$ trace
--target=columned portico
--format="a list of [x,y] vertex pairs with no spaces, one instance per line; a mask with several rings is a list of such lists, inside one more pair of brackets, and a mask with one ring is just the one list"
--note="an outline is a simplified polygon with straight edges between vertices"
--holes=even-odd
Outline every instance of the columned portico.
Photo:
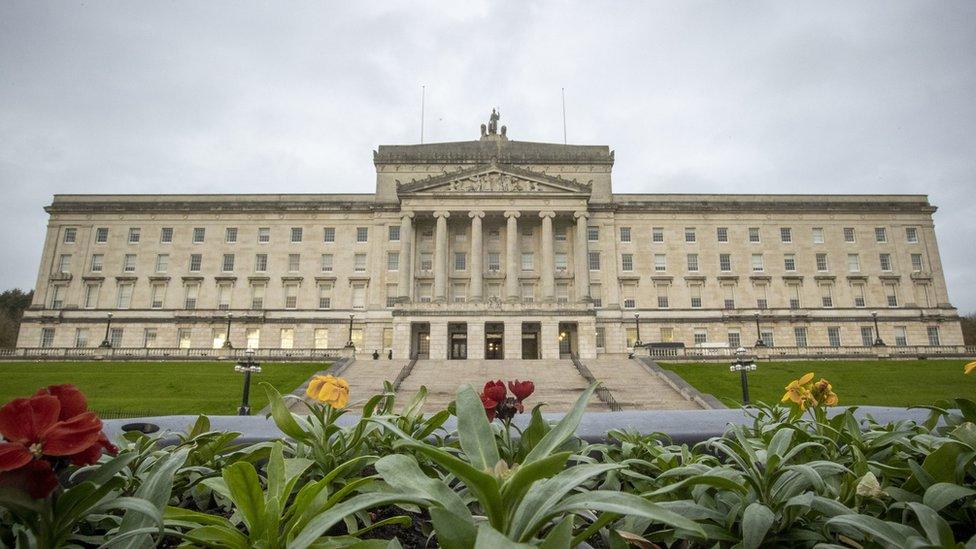
[[413,237],[412,224],[413,212],[405,212],[401,214],[400,235],[400,246],[398,272],[398,296],[400,302],[409,302],[412,291],[412,275],[413,271],[412,260],[412,241]]
[[483,271],[482,267],[483,251],[482,219],[485,214],[483,211],[472,211],[468,214],[471,219],[470,282],[469,300],[476,303],[483,301]]
[[437,211],[433,214],[436,220],[435,248],[434,253],[434,301],[438,303],[446,303],[447,256],[447,247],[448,243],[447,228],[447,219],[450,215],[450,212],[444,211]]
[[[506,300],[510,302],[516,302],[520,300],[518,275],[520,271],[519,261],[518,238],[518,224],[517,220],[520,216],[520,212],[516,211],[506,211],[503,215],[507,218],[506,239]],[[506,356],[508,350],[508,346],[506,346]]]
[[555,302],[554,286],[553,227],[552,222],[556,212],[550,211],[543,211],[538,214],[542,218],[541,265],[541,281],[542,299],[546,302]]
[[588,226],[588,216],[587,212],[576,212],[574,215],[576,222],[576,232],[574,240],[575,276],[576,293],[578,302],[587,302],[591,301],[590,291],[587,226]]

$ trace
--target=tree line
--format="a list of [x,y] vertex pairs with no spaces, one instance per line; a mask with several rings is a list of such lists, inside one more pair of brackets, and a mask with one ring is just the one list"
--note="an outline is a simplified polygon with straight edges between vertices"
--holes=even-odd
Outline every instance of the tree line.
[[12,289],[0,293],[0,348],[12,348],[16,346],[20,323],[24,311],[31,303],[33,296],[33,290],[26,292],[19,289]]

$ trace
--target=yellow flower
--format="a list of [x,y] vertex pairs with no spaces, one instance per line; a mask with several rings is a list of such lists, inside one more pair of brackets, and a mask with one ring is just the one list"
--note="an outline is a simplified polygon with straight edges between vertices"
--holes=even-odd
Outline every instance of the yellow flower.
[[822,405],[833,406],[837,404],[839,400],[836,394],[832,390],[832,385],[825,379],[822,378],[812,386],[811,393],[816,402]]
[[792,382],[786,386],[786,392],[780,402],[791,401],[799,406],[800,410],[804,410],[807,404],[816,405],[817,401],[812,396],[808,386],[815,374],[811,372]]
[[318,401],[329,405],[337,409],[343,408],[347,405],[349,396],[349,385],[346,380],[330,375],[321,376],[321,374],[313,377],[308,386],[306,393],[309,397]]
[[965,365],[964,366],[964,372],[965,374],[969,374],[976,370],[976,360]]

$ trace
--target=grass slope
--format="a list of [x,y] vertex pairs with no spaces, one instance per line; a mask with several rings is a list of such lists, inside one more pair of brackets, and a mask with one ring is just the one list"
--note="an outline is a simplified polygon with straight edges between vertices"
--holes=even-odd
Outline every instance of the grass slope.
[[[187,414],[235,414],[240,403],[242,390],[242,375],[233,371],[233,362],[100,362],[0,362],[0,405],[16,397],[30,396],[40,387],[56,384],[71,383],[77,386],[87,395],[90,409],[102,412],[142,413],[149,412],[158,415]],[[327,367],[328,363],[263,363],[261,373],[252,375],[250,404],[254,412],[268,404],[263,389],[258,383],[267,381],[283,393],[292,391],[314,373]]]
[[[815,372],[815,381],[822,377],[829,380],[840,399],[840,405],[873,405],[906,406],[932,404],[938,400],[962,397],[976,400],[976,375],[963,375],[963,366],[967,360],[916,360],[912,361],[805,361],[759,362],[757,371],[749,373],[750,398],[753,402],[764,401],[768,403],[778,402],[784,393],[785,385],[808,372]],[[674,371],[702,392],[710,393],[724,402],[741,403],[741,389],[739,373],[730,373],[727,363],[659,363],[663,368]]]

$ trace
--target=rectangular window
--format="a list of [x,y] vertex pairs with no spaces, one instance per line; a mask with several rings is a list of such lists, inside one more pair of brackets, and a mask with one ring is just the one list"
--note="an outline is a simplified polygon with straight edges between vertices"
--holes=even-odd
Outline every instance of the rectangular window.
[[696,309],[701,308],[702,304],[702,286],[699,284],[694,284],[689,287],[690,295],[690,307]]
[[737,330],[729,330],[727,334],[729,348],[736,349],[741,347],[741,333]]
[[812,240],[814,244],[823,244],[825,240],[824,237],[824,228],[817,227],[812,229]]
[[488,272],[496,272],[500,271],[500,253],[496,252],[488,252]]
[[637,332],[635,327],[627,327],[625,330],[625,344],[627,348],[632,348],[635,346],[637,339],[636,334]]
[[236,243],[238,236],[238,229],[235,227],[226,227],[225,230],[225,243]]
[[279,347],[283,349],[292,349],[294,344],[294,328],[280,328],[280,342]]
[[388,225],[388,241],[400,241],[400,225]]
[[565,242],[567,239],[567,232],[565,228],[560,227],[554,229],[554,240],[557,242]]
[[334,263],[333,254],[321,254],[321,272],[332,272]]
[[84,307],[87,309],[92,309],[97,308],[100,286],[101,285],[97,284],[87,284],[85,290],[85,296]]
[[319,292],[318,299],[318,309],[331,309],[331,299],[333,287],[332,283],[321,283],[318,288]]
[[108,238],[109,230],[108,228],[97,228],[96,230],[95,243],[107,243]]
[[599,284],[590,284],[590,295],[594,308],[602,308],[602,286]]
[[865,291],[864,284],[860,283],[852,284],[852,289],[854,306],[858,308],[862,308],[866,306]]
[[500,231],[496,229],[493,229],[488,231],[488,236],[489,242],[498,242],[500,239]]
[[751,243],[760,243],[760,229],[757,227],[752,227],[748,229],[748,241]]
[[687,270],[690,272],[699,272],[699,267],[698,254],[687,254]]
[[762,331],[760,337],[766,347],[774,347],[774,332],[769,330],[765,331]]
[[466,300],[466,284],[462,283],[455,283],[451,285],[451,292],[452,302],[457,303],[464,303]]
[[756,296],[757,300],[757,308],[763,310],[768,309],[768,288],[767,284],[757,284],[755,287]]
[[595,327],[595,342],[597,349],[605,349],[605,327]]
[[501,297],[501,284],[497,283],[489,282],[487,285],[487,290],[486,297],[498,299],[502,298]]
[[912,268],[913,272],[919,272],[923,271],[923,265],[922,254],[914,253],[910,255]]
[[876,243],[887,243],[887,237],[886,228],[882,227],[878,227],[874,229],[875,233]]
[[200,272],[202,267],[202,254],[190,254],[189,271],[191,272]]
[[788,286],[789,304],[791,310],[796,310],[801,308],[800,289],[800,284],[789,284]]
[[588,252],[588,267],[590,271],[598,271],[601,269],[600,262],[600,252]]
[[41,332],[40,347],[45,348],[50,348],[54,346],[55,328],[42,328]]
[[324,236],[323,241],[326,243],[335,243],[335,228],[331,227],[324,227]]
[[621,254],[621,267],[622,271],[627,272],[633,271],[633,254]]
[[557,303],[562,303],[564,304],[569,302],[569,285],[565,283],[556,284],[555,290]]
[[859,254],[847,254],[847,266],[849,272],[860,272]]
[[627,309],[633,309],[637,307],[636,292],[636,285],[632,284],[626,284],[622,286],[623,307]]
[[102,272],[103,268],[103,254],[93,254],[91,260],[91,272]]
[[827,308],[833,308],[832,290],[832,286],[829,284],[822,284],[821,287],[822,307]]
[[183,349],[187,349],[191,347],[191,330],[187,328],[179,328],[177,334],[178,344],[179,348]]
[[387,257],[387,271],[398,271],[399,267],[399,252],[388,252]]
[[287,270],[290,272],[298,272],[300,269],[300,254],[294,253],[288,254],[287,265]]
[[356,242],[363,243],[368,241],[368,227],[357,227],[356,232]]
[[902,326],[897,326],[894,328],[895,336],[895,346],[907,346],[907,332],[906,327]]
[[397,284],[386,284],[386,307],[391,308],[395,306],[397,299]]
[[735,306],[735,286],[731,284],[724,284],[723,287],[723,292],[724,296],[723,305],[725,310],[734,310]]
[[226,335],[227,335],[225,330],[220,328],[211,328],[211,345],[213,349],[218,349],[222,348],[225,342]]
[[192,243],[203,243],[205,239],[205,228],[198,227],[193,229],[192,236]]
[[674,341],[674,331],[672,327],[661,327],[659,330],[660,341],[665,343],[669,343]]
[[828,342],[830,347],[841,347],[841,342],[840,331],[839,327],[828,327],[827,331],[828,333]]
[[720,271],[725,272],[729,272],[732,270],[731,261],[731,254],[719,254],[719,261]]
[[660,253],[654,255],[654,270],[657,272],[663,272],[667,270],[667,265],[666,254]]
[[130,308],[133,291],[133,284],[129,283],[124,283],[118,285],[117,304],[117,308],[122,309],[126,309]]
[[554,267],[557,272],[563,272],[567,271],[568,267],[568,257],[567,253],[561,252],[556,252],[554,258]]
[[863,346],[872,346],[874,342],[875,337],[875,333],[873,327],[869,326],[860,326],[860,332]]
[[155,347],[156,343],[157,335],[157,328],[145,328],[144,331],[143,344],[144,348],[151,348]]
[[117,348],[122,346],[123,340],[124,328],[111,328],[109,338],[110,343],[113,348]]
[[134,272],[136,269],[136,254],[125,254],[123,262],[123,272]]
[[265,284],[253,284],[251,288],[251,309],[260,310],[264,308],[264,300],[266,287]]
[[717,227],[717,241],[720,243],[726,243],[729,241],[728,228],[726,227]]
[[454,271],[462,271],[466,270],[466,252],[454,252]]
[[160,243],[165,244],[169,244],[173,242],[174,230],[172,227],[163,227],[160,231]]
[[128,242],[131,244],[140,243],[141,232],[140,228],[130,228],[128,232]]
[[664,284],[660,284],[656,286],[657,294],[657,307],[660,308],[665,309],[669,307],[668,285]]
[[358,253],[354,255],[354,268],[355,272],[365,272],[367,268],[367,257],[365,253]]
[[88,346],[89,336],[89,329],[85,328],[76,328],[75,335],[75,348],[84,348]]
[[426,303],[431,302],[432,298],[432,284],[428,283],[419,283],[417,289],[418,301]]
[[684,232],[685,238],[685,243],[695,243],[697,239],[696,229],[692,227],[690,228],[685,228]]
[[366,298],[366,284],[354,284],[352,291],[352,307],[355,309],[361,309],[365,308]]
[[157,254],[156,258],[155,267],[155,271],[159,273],[164,273],[168,270],[169,254]]
[[155,283],[151,285],[150,305],[152,309],[161,309],[164,305],[166,286],[164,283]]
[[424,252],[420,254],[419,269],[422,271],[432,271],[432,254],[428,252]]
[[60,285],[56,285],[52,287],[51,300],[50,309],[62,309],[64,305],[64,297],[66,293],[67,287]]
[[314,333],[314,345],[316,349],[325,349],[329,348],[329,332],[328,328],[315,328]]
[[232,287],[230,283],[221,283],[217,285],[217,302],[219,310],[229,310],[231,305]]
[[185,285],[184,308],[189,310],[196,309],[199,292],[199,285],[195,283]]
[[792,229],[787,227],[782,227],[780,229],[781,243],[792,243]]
[[292,227],[290,231],[290,243],[298,243],[302,242],[303,236],[303,227]]
[[259,227],[257,233],[257,243],[262,244],[270,243],[271,232],[269,227]]
[[653,227],[652,230],[652,243],[664,243],[664,229],[661,227]]
[[587,240],[590,242],[595,242],[599,241],[599,226],[587,226]]
[[71,254],[62,254],[59,256],[58,267],[58,273],[70,273]]
[[694,328],[693,335],[693,341],[695,345],[699,345],[707,343],[707,330],[704,328]]
[[254,349],[258,349],[260,346],[260,328],[246,328],[245,332],[246,342],[247,348]]
[[939,326],[928,326],[927,331],[928,343],[932,346],[936,346],[941,345],[940,339]]
[[532,271],[534,268],[534,254],[530,252],[525,252],[521,254],[521,271]]
[[856,240],[855,229],[850,227],[846,227],[848,228],[843,228],[844,241],[847,243],[854,243]]
[[764,271],[763,254],[751,254],[751,264],[753,272],[760,272]]
[[816,259],[816,268],[818,272],[824,272],[828,271],[827,253],[817,253],[815,257]]
[[631,242],[631,227],[620,227],[620,242],[627,243]]
[[807,347],[807,331],[806,327],[794,327],[795,345],[798,347]]
[[529,283],[521,284],[521,294],[522,302],[527,303],[533,303],[535,300],[535,288],[534,284]]
[[788,272],[792,272],[796,270],[796,262],[794,254],[784,254],[784,269]]
[[263,253],[255,255],[255,272],[266,272],[268,264],[268,255]]
[[222,263],[222,272],[233,272],[235,264],[235,254],[223,254]]
[[916,227],[906,227],[906,239],[907,243],[918,243],[919,239],[918,238],[918,231]]
[[77,228],[65,228],[63,236],[63,242],[67,244],[72,244],[76,242],[77,236]]
[[892,284],[885,284],[885,288],[886,300],[888,307],[897,307],[898,305],[897,289],[896,285]]
[[892,271],[891,256],[889,253],[880,253],[879,256],[879,261],[880,267],[882,271]]
[[285,301],[284,305],[285,309],[294,309],[297,307],[298,291],[298,284],[293,283],[289,283],[284,285]]

